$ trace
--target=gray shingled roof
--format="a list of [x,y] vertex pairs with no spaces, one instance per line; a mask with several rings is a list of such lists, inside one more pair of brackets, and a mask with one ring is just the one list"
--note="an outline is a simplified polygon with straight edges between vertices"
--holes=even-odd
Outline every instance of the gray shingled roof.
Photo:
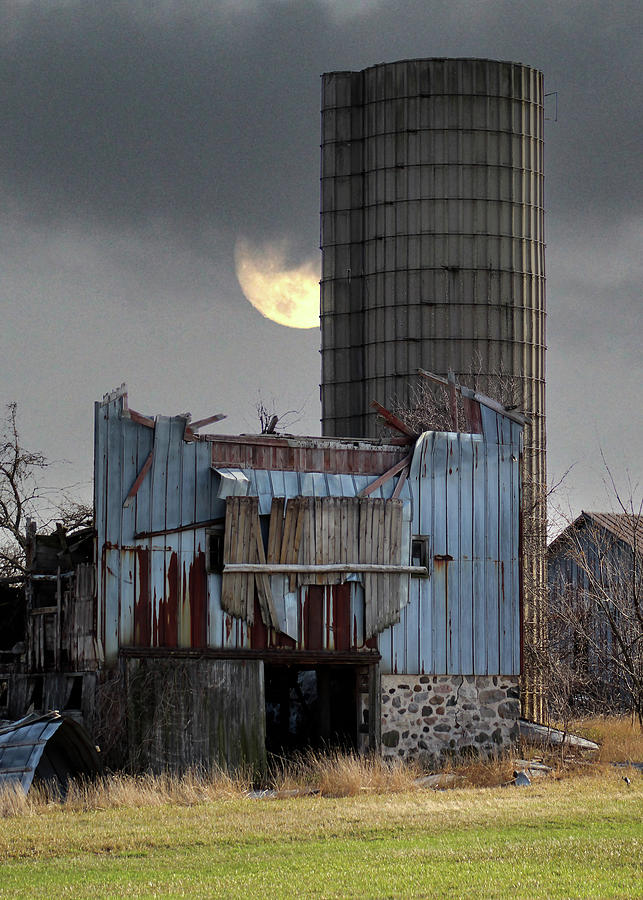
[[643,517],[639,515],[619,514],[595,512],[583,512],[583,515],[590,518],[597,524],[610,532],[619,539],[633,547],[636,545],[639,551],[643,551]]

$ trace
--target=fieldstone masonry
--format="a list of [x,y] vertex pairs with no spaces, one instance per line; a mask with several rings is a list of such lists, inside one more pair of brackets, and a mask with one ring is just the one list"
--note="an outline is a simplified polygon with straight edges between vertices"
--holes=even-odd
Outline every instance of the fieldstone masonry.
[[439,762],[442,757],[457,755],[489,756],[508,747],[518,736],[518,720],[520,713],[518,678],[513,676],[395,675],[382,675],[381,680],[381,732],[382,754],[385,758],[421,758],[429,762]]

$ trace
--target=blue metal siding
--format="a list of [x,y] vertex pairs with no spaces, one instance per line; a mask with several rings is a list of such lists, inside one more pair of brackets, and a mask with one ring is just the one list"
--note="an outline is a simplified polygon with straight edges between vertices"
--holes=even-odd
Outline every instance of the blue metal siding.
[[[99,628],[107,660],[115,660],[119,646],[208,646],[214,648],[250,648],[253,634],[247,624],[221,610],[221,577],[205,573],[206,527],[153,535],[225,516],[224,491],[258,496],[260,515],[269,515],[273,496],[354,496],[373,481],[372,475],[263,470],[213,470],[209,443],[183,441],[185,419],[158,417],[154,430],[123,415],[123,397],[96,406],[95,492],[99,573]],[[410,534],[429,535],[429,578],[410,578],[408,603],[402,603],[400,622],[379,635],[383,672],[454,674],[519,674],[520,664],[519,589],[519,463],[522,437],[520,426],[482,406],[483,435],[428,432],[416,444],[411,471],[401,494],[404,512],[403,559],[410,559]],[[364,644],[363,587],[356,581],[351,593],[351,620],[357,647]],[[128,508],[122,505],[153,447],[153,464]],[[390,498],[398,479],[390,479],[370,496]],[[305,598],[302,590],[293,600],[300,625]],[[332,641],[332,627],[325,629]]]
[[409,479],[413,496],[413,534],[430,536],[429,578],[411,578],[409,602],[398,622],[379,637],[382,673],[481,674],[520,674],[519,514],[520,510],[519,465],[521,450],[521,427],[483,406],[483,435],[434,432],[424,434],[418,441]]

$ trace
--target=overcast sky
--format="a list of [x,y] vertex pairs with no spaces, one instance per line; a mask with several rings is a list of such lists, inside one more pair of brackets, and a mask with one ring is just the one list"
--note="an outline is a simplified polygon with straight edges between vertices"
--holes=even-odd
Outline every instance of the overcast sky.
[[543,70],[547,92],[558,91],[558,121],[546,125],[546,202],[548,329],[548,463],[553,478],[575,463],[566,483],[572,509],[606,507],[600,449],[621,481],[628,467],[635,481],[641,474],[641,198],[639,170],[642,96],[640,74],[641,3],[451,0],[428,2],[301,0],[4,0],[0,7],[1,93],[0,188],[1,403],[18,400],[24,443],[68,464],[54,477],[90,485],[93,446],[93,401],[126,380],[132,407],[148,414],[190,412],[196,418],[227,411],[224,431],[256,430],[258,395],[278,412],[300,409],[297,432],[319,434],[319,331],[290,329],[261,317],[244,297],[234,274],[234,244],[242,238],[255,243],[287,241],[292,264],[318,259],[320,73],[411,57],[472,56],[516,60]]

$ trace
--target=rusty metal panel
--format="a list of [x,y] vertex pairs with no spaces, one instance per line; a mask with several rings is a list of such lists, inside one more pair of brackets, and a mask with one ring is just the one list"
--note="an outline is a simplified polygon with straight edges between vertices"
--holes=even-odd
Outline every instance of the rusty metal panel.
[[305,472],[355,473],[379,475],[406,455],[404,446],[385,445],[380,442],[352,441],[343,442],[317,438],[287,438],[264,436],[207,436],[207,441],[211,449],[211,461],[213,468],[257,469]]
[[134,615],[134,632],[133,645],[140,647],[151,647],[152,625],[151,563],[150,559],[151,555],[149,546],[146,541],[144,545],[133,547],[134,562],[134,584],[135,592]]
[[[120,395],[96,407],[96,490],[99,584],[99,620],[102,633],[106,639],[108,661],[115,658],[119,646],[160,647],[203,647],[207,645],[208,620],[207,581],[205,570],[205,532],[198,537],[189,527],[196,520],[209,519],[212,504],[210,454],[207,445],[184,442],[185,418],[159,417],[153,429],[124,415],[124,398]],[[144,462],[153,449],[153,464],[130,501],[124,501]],[[137,534],[150,535],[136,539]]]

